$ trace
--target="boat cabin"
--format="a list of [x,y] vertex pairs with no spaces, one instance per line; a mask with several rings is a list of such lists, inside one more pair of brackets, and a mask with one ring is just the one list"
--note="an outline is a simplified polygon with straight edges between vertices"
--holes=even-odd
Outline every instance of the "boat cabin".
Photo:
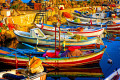
[[106,17],[106,13],[102,13],[104,12],[100,13],[95,13],[91,16],[94,18],[105,18]]
[[47,38],[45,34],[38,28],[33,28],[35,29],[31,29],[30,32],[30,37],[37,38],[41,37],[46,38]]

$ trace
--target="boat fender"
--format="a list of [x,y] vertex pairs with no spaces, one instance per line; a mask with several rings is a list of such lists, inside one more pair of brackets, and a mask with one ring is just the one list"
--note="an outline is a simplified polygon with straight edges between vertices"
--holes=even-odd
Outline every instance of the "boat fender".
[[111,64],[112,64],[112,60],[110,59],[108,59],[108,63]]
[[107,45],[104,47],[107,48]]
[[25,77],[23,76],[18,76],[10,73],[6,73],[5,75],[4,73],[2,77],[9,80],[18,80],[25,79]]

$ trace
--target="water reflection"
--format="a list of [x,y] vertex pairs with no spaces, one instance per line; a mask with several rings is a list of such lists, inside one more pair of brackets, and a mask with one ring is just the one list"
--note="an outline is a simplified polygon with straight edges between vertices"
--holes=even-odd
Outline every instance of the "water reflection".
[[57,70],[56,70],[53,68],[47,68],[48,73],[47,74],[47,80],[66,80],[64,79],[71,80],[78,80],[76,79],[81,80],[85,80],[86,79],[87,80],[89,77],[89,80],[95,80],[93,79],[97,80],[105,78],[104,77],[104,75],[100,66],[98,65],[100,64],[90,64],[92,65],[87,65],[79,67],[74,67],[70,68],[72,67],[68,68],[60,68]]

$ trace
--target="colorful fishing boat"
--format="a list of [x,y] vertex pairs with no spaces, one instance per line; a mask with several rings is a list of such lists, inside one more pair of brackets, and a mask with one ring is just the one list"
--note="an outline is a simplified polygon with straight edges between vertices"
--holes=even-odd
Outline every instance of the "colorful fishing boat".
[[[77,27],[77,29],[73,28],[60,28],[60,35],[63,35],[64,33],[68,34],[73,35],[77,34],[82,36],[91,37],[99,36],[104,32],[104,28],[98,28],[92,29],[84,28],[80,28],[79,31]],[[55,35],[55,31],[55,27],[54,27],[51,25],[46,25],[36,24],[36,27],[40,28],[43,32],[44,33],[50,35]],[[56,31],[58,36],[59,32],[59,28],[56,28],[58,30]],[[42,27],[43,26],[45,27]]]
[[55,40],[56,40],[56,44],[57,46],[61,46],[64,45],[64,47],[73,46],[83,46],[93,44],[99,43],[97,44],[103,43],[101,39],[97,37],[87,37],[89,38],[85,37],[81,37],[81,39],[76,39],[72,38],[75,36],[61,35],[60,34],[60,39],[59,41],[59,36],[56,37],[56,39],[55,38],[54,36],[46,35],[38,28],[33,28],[35,29],[31,29],[30,32],[29,34],[29,32],[25,32],[16,30],[14,30],[14,32],[18,41],[21,42],[25,42],[26,43],[39,45],[48,46],[54,47],[55,45]]
[[[113,23],[115,22],[109,21],[105,23],[107,24],[94,24],[90,23],[84,24],[85,23],[74,22],[74,20],[66,19],[68,23],[69,26],[86,26],[95,27],[99,27],[103,28],[101,27],[106,28],[107,31],[110,32],[118,34],[120,34],[120,26],[119,22],[117,23]],[[110,24],[108,23],[110,22]]]
[[[41,59],[43,63],[43,66],[46,67],[68,67],[79,66],[88,64],[99,63],[99,62],[101,59],[104,53],[106,46],[101,45],[100,48],[101,49],[86,49],[80,50],[80,52],[76,52],[78,53],[76,55],[72,56],[72,55],[68,57],[68,53],[69,55],[73,50],[73,52],[77,50],[78,51],[80,48],[77,47],[75,50],[75,47],[70,48],[64,52],[65,51],[55,50],[57,51],[53,50],[47,50],[44,54],[43,52],[41,53],[42,52],[36,53],[32,53],[31,51],[27,54],[26,55],[25,51],[15,51],[11,52],[11,50],[10,52],[11,48],[8,53],[7,51],[6,53],[6,49],[8,51],[8,49],[1,48],[0,55],[0,62],[4,63],[8,65],[16,66],[16,63],[19,67],[23,66],[22,67],[26,66],[26,62],[30,61],[29,60],[29,57],[25,56],[28,55],[32,55],[31,57],[37,56],[36,57]],[[17,59],[17,64],[16,62]],[[29,51],[28,49],[27,51]],[[15,55],[16,53],[16,57]],[[82,51],[82,54],[81,52]]]
[[[0,80],[46,80],[46,74],[48,73],[44,72],[43,72],[35,74],[30,74],[26,72],[28,72],[27,69],[21,68],[17,68],[19,69],[14,69],[6,71],[4,71],[0,72]],[[29,74],[29,75],[28,76],[28,74]]]
[[114,72],[104,79],[107,80],[120,80],[120,68]]
[[83,18],[89,19],[90,18],[94,20],[101,19],[109,19],[109,18],[106,13],[102,12],[104,11],[94,13],[92,14],[93,13],[89,14],[89,12],[83,13],[82,13],[79,11],[75,10],[73,14],[74,15],[76,15],[80,17],[85,17]]

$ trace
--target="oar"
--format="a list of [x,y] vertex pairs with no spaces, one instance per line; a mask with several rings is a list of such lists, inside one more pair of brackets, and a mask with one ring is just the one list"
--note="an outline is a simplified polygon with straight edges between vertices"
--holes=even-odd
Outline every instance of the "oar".
[[45,52],[45,51],[37,47],[35,47],[25,43],[21,43],[24,44],[26,46],[30,47],[34,49],[36,49],[41,52]]

